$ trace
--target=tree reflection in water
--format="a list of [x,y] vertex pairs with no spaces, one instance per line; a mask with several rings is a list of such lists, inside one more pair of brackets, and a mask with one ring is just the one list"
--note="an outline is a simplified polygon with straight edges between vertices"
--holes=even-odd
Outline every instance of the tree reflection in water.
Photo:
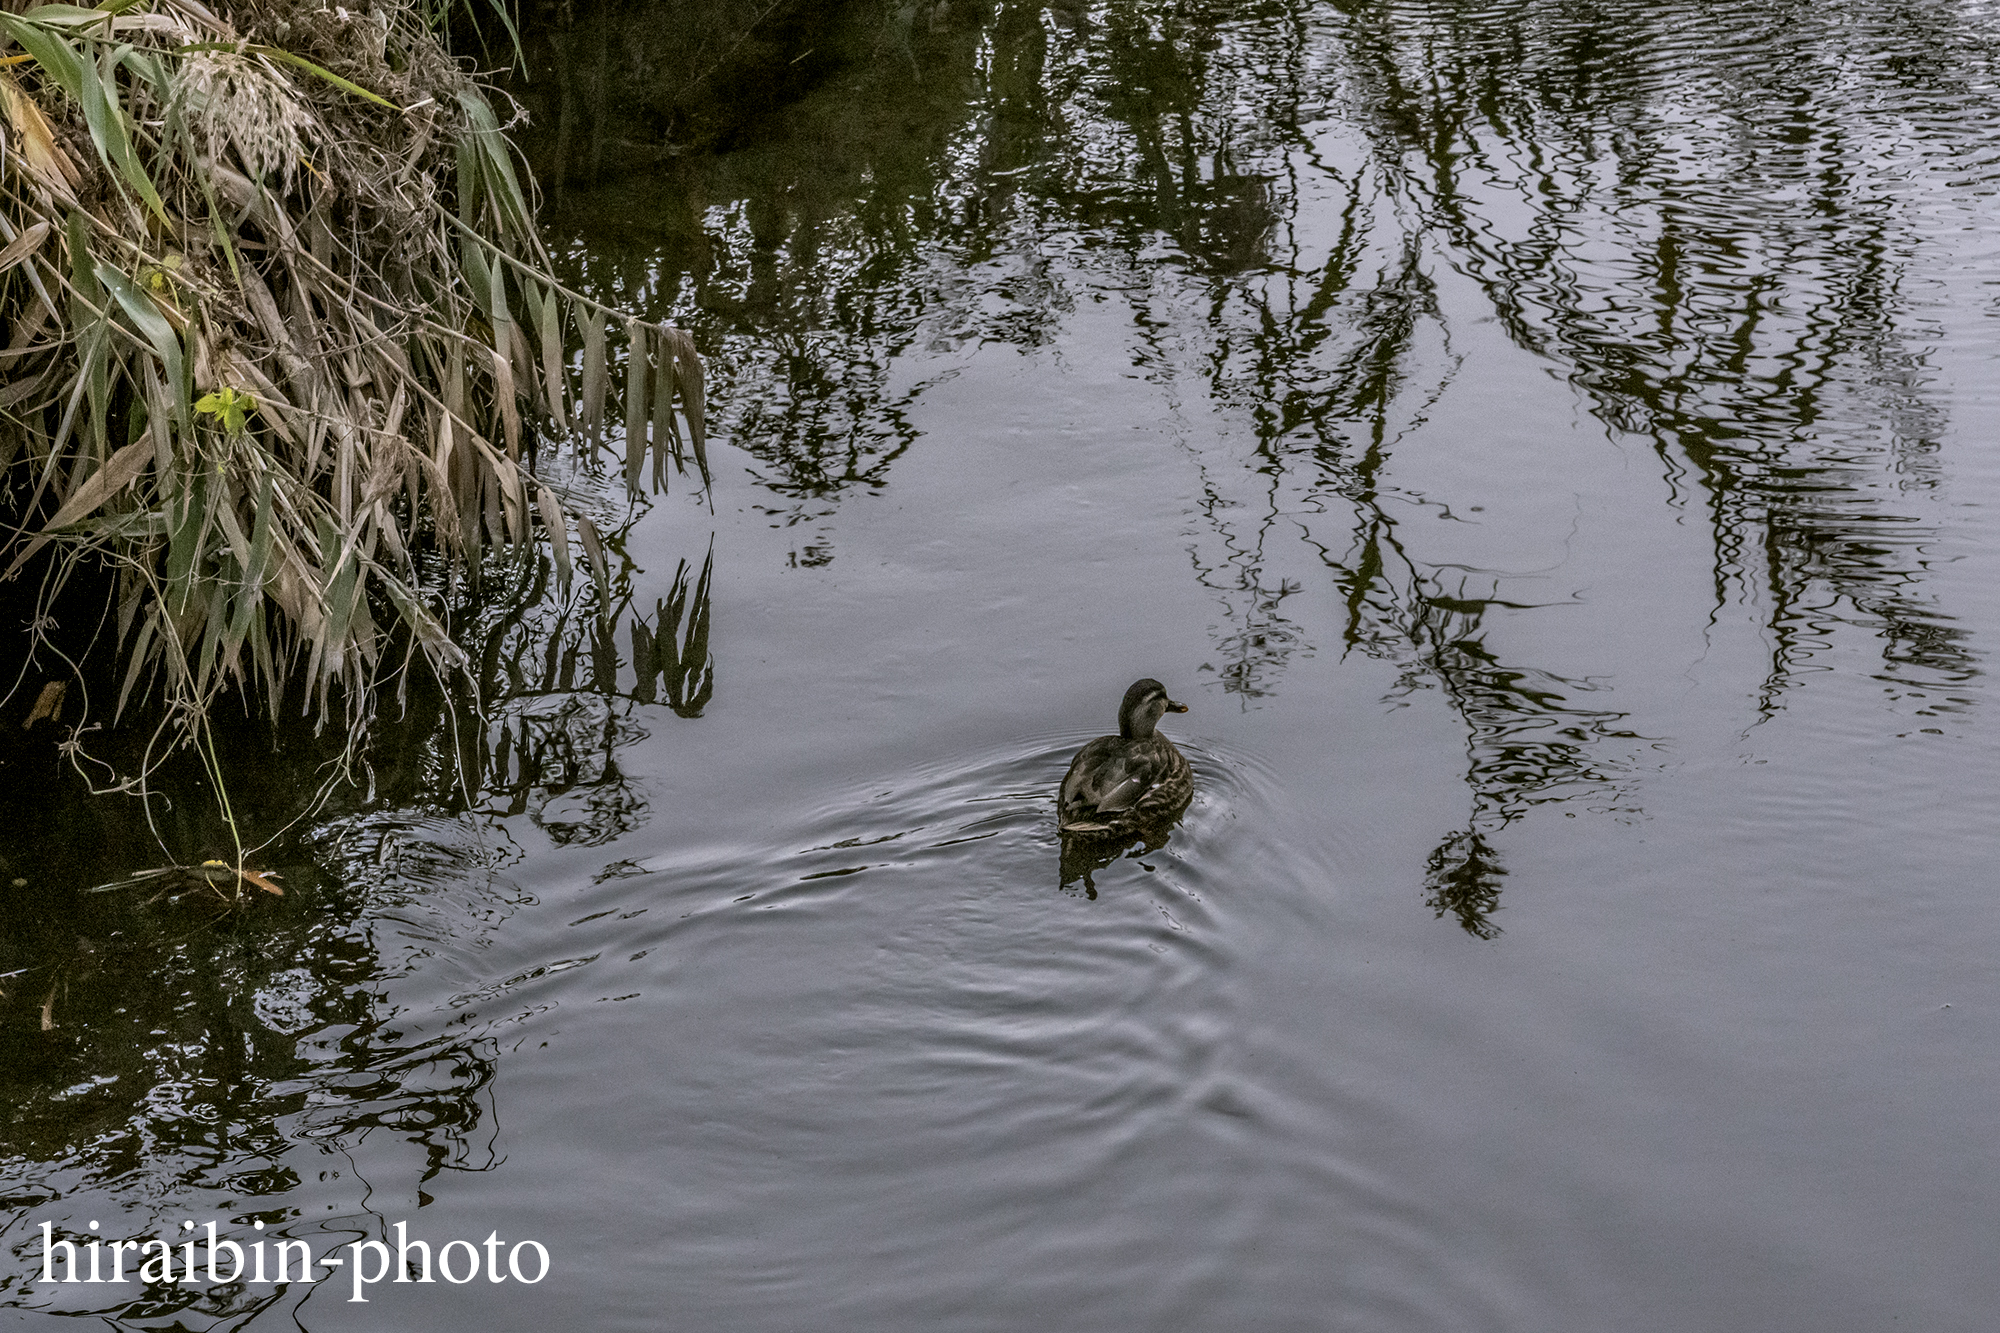
[[[789,524],[820,525],[844,492],[877,487],[913,440],[911,353],[987,342],[1047,346],[1084,293],[1125,301],[1141,372],[1166,385],[1193,386],[1255,441],[1249,451],[1185,444],[1202,477],[1196,574],[1223,606],[1214,674],[1247,705],[1281,687],[1288,660],[1319,649],[1285,607],[1316,584],[1287,563],[1303,538],[1347,612],[1339,649],[1401,664],[1407,689],[1438,689],[1466,727],[1469,816],[1432,854],[1426,895],[1474,934],[1490,938],[1502,869],[1495,836],[1529,808],[1556,801],[1634,815],[1638,772],[1658,760],[1608,678],[1578,679],[1503,647],[1493,628],[1549,602],[1522,574],[1426,554],[1411,515],[1464,519],[1465,503],[1426,496],[1397,458],[1460,376],[1465,344],[1482,320],[1566,377],[1607,434],[1648,443],[1683,509],[1712,533],[1715,615],[1743,609],[1762,622],[1770,663],[1755,709],[1772,716],[1838,625],[1876,640],[1883,674],[1918,712],[1964,707],[1954,688],[1980,669],[1964,635],[1927,589],[1926,524],[1898,497],[1930,485],[1938,422],[1900,267],[1920,242],[1898,175],[1918,168],[1883,107],[1949,133],[1995,43],[1945,8],[1897,18],[1871,5],[1705,7],[1539,1],[1509,7],[1115,2],[941,10],[898,29],[897,58],[863,63],[753,148],[683,164],[678,221],[636,239],[650,263],[579,259],[599,280],[704,329],[736,429]],[[1689,49],[1693,31],[1760,50],[1752,78]],[[823,527],[801,542],[813,563],[834,557]]]
[[[1051,347],[1083,300],[1121,302],[1140,374],[1213,411],[1226,439],[1180,440],[1199,478],[1194,574],[1222,608],[1212,665],[1221,690],[1254,708],[1306,653],[1340,651],[1393,664],[1397,702],[1423,691],[1447,702],[1465,735],[1465,814],[1422,867],[1428,908],[1486,940],[1496,935],[1508,825],[1553,804],[1633,817],[1654,745],[1615,678],[1570,669],[1516,627],[1577,596],[1496,559],[1456,560],[1432,536],[1490,498],[1427,494],[1409,447],[1460,379],[1484,323],[1568,382],[1604,434],[1649,448],[1679,516],[1708,532],[1714,617],[1753,617],[1769,649],[1753,712],[1777,717],[1837,638],[1872,653],[1898,707],[1926,715],[1961,707],[1981,659],[1934,589],[1923,508],[1943,427],[1923,349],[1938,331],[1907,291],[1906,259],[1925,243],[1916,178],[1983,120],[2000,44],[1974,11],[1944,6],[1535,0],[1510,5],[1080,2],[896,7],[877,49],[756,141],[723,156],[686,158],[622,256],[602,216],[570,264],[589,290],[699,331],[728,435],[751,459],[773,521],[799,529],[799,564],[839,558],[824,524],[844,496],[879,488],[918,438],[911,410],[945,372],[916,354],[992,343]],[[501,571],[458,619],[477,651],[481,711],[418,685],[371,749],[375,804],[341,811],[318,832],[322,876],[296,856],[290,894],[251,920],[101,896],[78,905],[28,875],[0,941],[0,1098],[11,1108],[5,1160],[20,1215],[161,1215],[192,1191],[226,1192],[275,1226],[299,1224],[295,1193],[366,1135],[409,1143],[417,1182],[492,1166],[494,1041],[383,1000],[394,966],[366,923],[391,920],[421,949],[427,932],[495,929],[518,905],[496,871],[515,853],[500,839],[465,836],[479,813],[527,815],[557,842],[603,843],[644,817],[617,755],[645,728],[699,715],[713,695],[712,555],[647,581],[611,539],[606,584],[551,598],[546,567]],[[167,1289],[137,1318],[242,1318],[248,1297]],[[179,860],[214,854],[198,794],[162,821]],[[82,818],[34,835],[60,847],[103,848],[104,831]],[[1338,642],[1314,643],[1300,605],[1337,598]],[[1689,37],[1756,58],[1708,60]]]

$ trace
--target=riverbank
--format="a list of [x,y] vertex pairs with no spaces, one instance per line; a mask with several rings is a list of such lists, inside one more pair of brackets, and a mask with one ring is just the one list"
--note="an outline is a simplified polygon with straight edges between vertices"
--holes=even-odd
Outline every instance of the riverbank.
[[77,758],[100,728],[137,716],[148,737],[137,759],[90,774],[97,789],[139,793],[168,754],[191,746],[221,783],[210,717],[227,692],[276,722],[287,710],[335,727],[349,762],[386,689],[406,699],[412,672],[468,680],[469,657],[447,614],[453,588],[478,585],[494,568],[546,560],[567,592],[574,563],[602,573],[598,533],[535,468],[538,440],[551,436],[599,449],[620,402],[626,485],[658,489],[690,456],[705,475],[701,364],[685,335],[575,294],[551,277],[527,189],[488,92],[459,68],[415,5],[389,5],[358,14],[278,1],[206,9],[191,0],[159,0],[106,11],[47,6],[0,14],[0,103],[12,148],[0,179],[0,307],[8,380],[0,395],[5,575],[29,636],[0,718]]

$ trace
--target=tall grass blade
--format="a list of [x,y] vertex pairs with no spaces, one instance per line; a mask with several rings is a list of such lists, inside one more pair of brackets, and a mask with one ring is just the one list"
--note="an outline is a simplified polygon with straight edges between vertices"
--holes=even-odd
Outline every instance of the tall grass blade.
[[642,323],[634,318],[627,321],[628,343],[625,390],[625,479],[629,493],[638,494],[641,487],[646,450],[647,394],[647,341]]
[[683,330],[667,329],[666,334],[674,349],[676,362],[676,381],[697,465],[705,487],[710,486],[712,480],[706,450],[704,373],[702,365],[691,338]]
[[565,600],[569,597],[572,581],[572,571],[567,526],[561,507],[553,491],[548,486],[541,486],[538,492],[538,507],[548,534],[557,573],[560,596]]
[[664,492],[668,489],[667,466],[670,456],[676,471],[685,472],[680,437],[673,410],[674,373],[671,348],[656,329],[647,341],[654,360],[652,375],[651,433],[653,452],[652,484],[655,492]]
[[546,383],[547,409],[558,432],[568,432],[570,425],[567,404],[567,366],[564,356],[562,321],[563,302],[552,289],[546,289],[538,314],[542,366]]
[[585,318],[583,330],[584,336],[581,411],[587,451],[594,457],[602,435],[607,383],[606,342],[606,316],[602,310],[593,308]]
[[[457,73],[399,0],[370,11],[366,32],[382,31],[397,98],[424,110],[408,115],[355,79],[338,42],[348,20],[295,27],[298,50],[241,41],[196,0],[114,0],[103,9],[45,5],[20,14],[0,0],[0,36],[20,53],[0,60],[0,518],[13,571],[46,560],[53,588],[90,560],[112,573],[106,639],[122,654],[117,711],[144,704],[212,760],[204,719],[223,688],[256,689],[274,711],[293,685],[324,722],[337,682],[353,737],[361,736],[376,685],[420,655],[441,678],[470,669],[432,600],[504,551],[529,558],[539,515],[563,602],[574,596],[572,521],[597,594],[589,663],[598,687],[616,688],[612,580],[604,537],[523,466],[533,410],[593,451],[606,436],[611,322],[625,330],[625,480],[637,491],[650,443],[657,487],[670,449],[680,463],[678,408],[704,462],[700,368],[689,342],[562,287],[552,275],[512,153],[485,94]],[[658,630],[637,642],[643,666],[659,659]],[[528,560],[540,598],[551,566]],[[569,369],[580,342],[580,388]]]
[[186,388],[186,372],[181,341],[157,305],[116,268],[100,260],[92,269],[97,279],[112,296],[158,355],[170,393],[174,424],[184,439],[193,433],[191,406]]
[[585,551],[599,595],[599,615],[608,615],[611,602],[611,590],[607,564],[600,538],[595,526],[588,517],[579,514],[576,519],[577,536]]

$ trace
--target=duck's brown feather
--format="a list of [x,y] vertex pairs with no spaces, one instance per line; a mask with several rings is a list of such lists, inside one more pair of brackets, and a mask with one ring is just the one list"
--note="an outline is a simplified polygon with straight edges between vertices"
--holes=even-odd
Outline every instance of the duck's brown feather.
[[1059,801],[1059,827],[1070,833],[1115,834],[1178,813],[1192,795],[1192,771],[1186,759],[1168,739],[1156,734],[1144,738],[1100,737],[1088,743],[1075,757],[1062,783]]

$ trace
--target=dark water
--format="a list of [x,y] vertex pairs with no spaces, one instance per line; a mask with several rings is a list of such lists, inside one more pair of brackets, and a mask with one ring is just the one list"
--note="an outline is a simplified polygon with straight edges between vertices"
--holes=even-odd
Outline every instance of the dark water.
[[[697,331],[720,404],[714,515],[690,487],[627,512],[614,476],[562,454],[556,467],[612,531],[613,603],[494,595],[483,626],[491,723],[417,717],[384,739],[375,802],[323,820],[284,904],[236,919],[100,896],[64,937],[55,1033],[38,1028],[45,969],[5,986],[5,1303],[139,1327],[816,1329],[1975,1330],[1995,1311],[1999,743],[1986,671],[2000,609],[1998,12],[1990,4],[1553,4],[913,6],[846,73],[734,150],[563,205],[555,233],[579,282]],[[79,1238],[175,1235],[182,1219],[342,1246],[407,1221],[412,1237],[547,1245],[546,1281],[316,1288],[38,1284],[42,1221]],[[1169,843],[1062,883],[1051,796],[1066,760],[1142,674],[1194,705],[1165,726],[1195,761],[1199,796]]]

